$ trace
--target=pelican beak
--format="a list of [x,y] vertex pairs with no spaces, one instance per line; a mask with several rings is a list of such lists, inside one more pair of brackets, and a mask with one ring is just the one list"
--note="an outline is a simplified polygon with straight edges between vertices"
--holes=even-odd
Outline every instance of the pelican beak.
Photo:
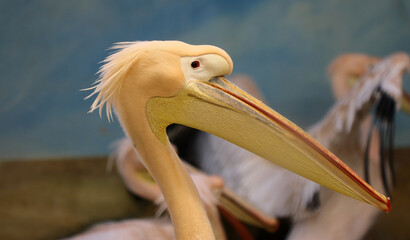
[[216,77],[207,82],[195,81],[188,82],[185,86],[176,96],[167,98],[157,97],[150,99],[147,104],[147,114],[151,127],[158,138],[165,144],[169,144],[164,129],[170,124],[175,123],[184,125],[213,134],[244,148],[278,165],[329,188],[353,198],[370,204],[384,211],[390,211],[390,203],[389,199],[375,190],[328,150],[293,123],[234,85],[222,77]]
[[403,89],[402,93],[402,97],[400,103],[400,109],[404,112],[410,115],[410,98],[409,94],[405,91]]

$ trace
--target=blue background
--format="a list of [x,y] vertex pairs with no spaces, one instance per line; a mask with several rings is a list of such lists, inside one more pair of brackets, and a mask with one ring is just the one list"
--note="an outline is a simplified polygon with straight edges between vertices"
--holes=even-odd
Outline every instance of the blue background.
[[[396,51],[410,52],[410,0],[351,0],[237,1],[165,1],[161,0],[131,1],[89,1],[85,0],[71,1],[38,0],[34,1],[1,0],[0,8],[0,159],[85,156],[109,153],[109,143],[123,135],[117,120],[109,125],[106,118],[100,119],[98,114],[86,114],[92,101],[82,100],[89,93],[78,91],[90,86],[97,77],[98,63],[109,53],[105,50],[117,41],[177,39],[193,44],[213,44],[225,49],[231,56],[234,62],[234,73],[244,73],[255,79],[272,107],[302,127],[307,127],[320,119],[332,104],[333,100],[325,73],[326,66],[334,57],[346,52],[361,52],[373,55],[384,56]],[[396,139],[399,146],[410,146],[410,117],[399,114]],[[405,85],[410,90],[408,76]]]

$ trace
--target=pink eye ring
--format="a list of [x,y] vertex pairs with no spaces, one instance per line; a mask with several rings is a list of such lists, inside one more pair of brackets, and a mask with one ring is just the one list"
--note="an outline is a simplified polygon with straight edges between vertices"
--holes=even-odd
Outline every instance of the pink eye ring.
[[193,61],[191,64],[191,67],[194,68],[194,69],[199,67],[200,66],[200,62],[196,60],[197,61]]

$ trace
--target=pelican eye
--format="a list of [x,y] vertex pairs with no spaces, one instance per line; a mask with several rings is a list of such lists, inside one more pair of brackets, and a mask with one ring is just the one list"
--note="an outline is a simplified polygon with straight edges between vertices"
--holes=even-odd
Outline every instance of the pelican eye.
[[191,67],[194,68],[194,69],[199,67],[200,66],[200,62],[196,60],[197,61],[193,61],[191,64]]

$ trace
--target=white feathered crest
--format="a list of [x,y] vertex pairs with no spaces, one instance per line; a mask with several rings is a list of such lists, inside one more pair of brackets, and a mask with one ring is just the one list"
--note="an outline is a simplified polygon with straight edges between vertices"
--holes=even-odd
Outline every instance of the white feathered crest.
[[117,50],[100,63],[104,63],[103,64],[97,73],[99,77],[95,82],[92,87],[83,90],[93,90],[93,92],[84,99],[88,99],[97,94],[98,94],[91,107],[89,112],[93,112],[94,110],[99,109],[100,118],[105,104],[106,109],[106,114],[109,121],[112,121],[112,106],[119,93],[123,79],[125,75],[138,58],[138,56],[142,50],[141,46],[150,43],[148,42],[123,42],[117,43],[109,50]]

